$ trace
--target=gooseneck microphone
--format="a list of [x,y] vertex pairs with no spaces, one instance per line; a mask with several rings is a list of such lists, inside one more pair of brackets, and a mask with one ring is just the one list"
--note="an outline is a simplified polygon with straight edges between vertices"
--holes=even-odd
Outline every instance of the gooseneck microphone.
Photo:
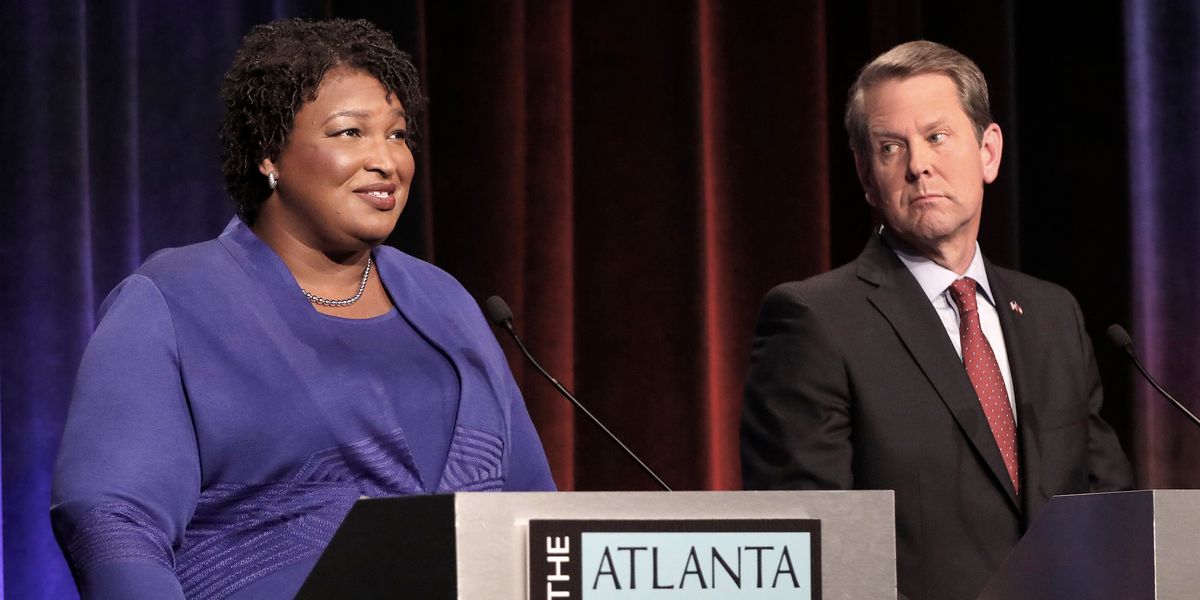
[[648,466],[595,416],[585,407],[557,380],[538,363],[518,336],[512,324],[513,316],[511,311],[505,301],[498,296],[490,296],[483,304],[485,312],[491,322],[507,331],[524,355],[540,374],[544,377],[568,400],[628,455],[647,474],[665,491],[672,491],[670,487]]
[[1138,370],[1154,389],[1169,401],[1195,424],[1200,428],[1200,419],[1161,387],[1140,362],[1135,355],[1131,338],[1125,329],[1118,324],[1113,324],[1106,331],[1108,337],[1113,344],[1125,352]]

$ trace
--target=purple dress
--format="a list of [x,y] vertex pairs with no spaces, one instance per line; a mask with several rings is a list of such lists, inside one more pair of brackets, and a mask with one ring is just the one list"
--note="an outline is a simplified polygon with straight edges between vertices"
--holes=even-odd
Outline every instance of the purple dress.
[[377,271],[398,310],[374,319],[356,321],[321,315],[306,301],[281,259],[243,224],[235,221],[217,240],[157,253],[109,295],[81,364],[56,471],[50,516],[83,598],[292,598],[353,502],[361,496],[391,496],[438,492],[554,489],[545,455],[501,350],[473,299],[450,275],[387,246],[374,251]]

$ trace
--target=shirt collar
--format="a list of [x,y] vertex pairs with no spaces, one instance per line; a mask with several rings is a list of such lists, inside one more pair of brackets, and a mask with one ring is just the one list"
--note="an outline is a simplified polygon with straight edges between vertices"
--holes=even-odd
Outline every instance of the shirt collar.
[[[905,251],[885,229],[881,227],[880,234],[885,243],[900,259],[917,280],[924,293],[931,302],[944,293],[953,282],[961,277],[957,274],[926,257]],[[989,284],[979,245],[976,240],[972,261],[963,276],[973,279],[977,284],[977,290],[982,293],[986,300],[994,306],[995,302]]]

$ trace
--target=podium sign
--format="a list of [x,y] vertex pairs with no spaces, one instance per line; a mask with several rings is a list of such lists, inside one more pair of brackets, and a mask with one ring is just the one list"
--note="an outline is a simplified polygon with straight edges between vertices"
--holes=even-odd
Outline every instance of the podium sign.
[[820,521],[815,519],[609,520],[533,520],[529,522],[529,582],[530,600],[820,600]]
[[408,598],[427,600],[647,600],[670,599],[773,600],[777,598],[835,600],[883,600],[896,598],[894,496],[891,491],[781,491],[773,492],[639,492],[475,493],[360,500],[354,505],[300,590],[297,600]]

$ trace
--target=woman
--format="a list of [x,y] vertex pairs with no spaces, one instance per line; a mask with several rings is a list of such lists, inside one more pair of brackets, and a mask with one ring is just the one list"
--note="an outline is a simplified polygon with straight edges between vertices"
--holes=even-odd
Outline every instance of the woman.
[[544,453],[499,347],[472,298],[447,273],[381,244],[391,232],[407,199],[415,168],[410,146],[421,99],[415,67],[386,34],[364,21],[284,21],[257,27],[249,33],[224,81],[223,171],[239,215],[216,240],[157,253],[109,295],[80,367],[55,478],[51,519],[84,598],[292,598],[351,505],[359,497],[476,490],[553,490]]

